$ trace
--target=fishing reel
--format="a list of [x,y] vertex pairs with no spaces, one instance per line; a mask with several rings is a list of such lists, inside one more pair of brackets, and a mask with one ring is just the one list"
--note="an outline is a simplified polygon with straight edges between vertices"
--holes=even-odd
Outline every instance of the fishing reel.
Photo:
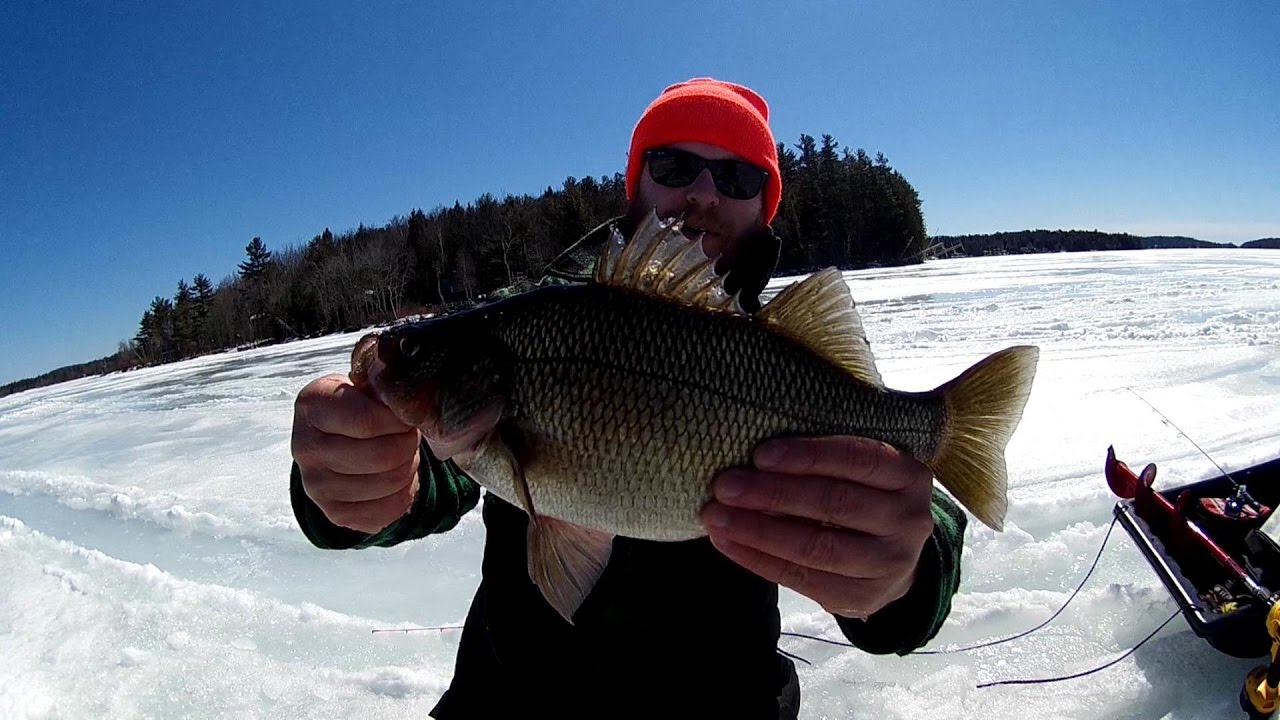
[[1272,640],[1270,665],[1261,665],[1253,669],[1247,676],[1240,694],[1240,705],[1251,720],[1261,720],[1271,718],[1280,705],[1280,597],[1274,598],[1266,620],[1267,631]]
[[1242,485],[1237,485],[1234,494],[1224,500],[1224,513],[1227,517],[1238,518],[1248,509],[1260,514],[1264,514],[1270,509],[1251,496],[1247,489]]

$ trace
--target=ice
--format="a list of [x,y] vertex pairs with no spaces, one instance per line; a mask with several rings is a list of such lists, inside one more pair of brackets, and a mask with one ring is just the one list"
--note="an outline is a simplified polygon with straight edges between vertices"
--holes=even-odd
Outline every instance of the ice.
[[[289,440],[293,397],[314,376],[346,370],[356,333],[194,359],[165,366],[73,381],[0,399],[0,707],[0,717],[423,717],[449,684],[458,632],[372,633],[373,629],[460,625],[478,580],[484,528],[474,512],[450,533],[387,549],[324,552],[309,545],[295,525],[288,498]],[[1041,346],[1041,364],[1024,418],[1008,449],[1011,506],[1005,533],[972,522],[965,541],[961,587],[950,618],[929,649],[956,647],[1011,635],[1041,623],[1065,601],[1099,552],[1115,503],[1100,473],[1108,444],[1130,462],[1157,462],[1161,486],[1196,480],[1218,472],[1191,439],[1228,470],[1280,455],[1280,251],[1153,250],[972,258],[846,273],[886,384],[902,390],[930,390],[1003,346],[1030,343]],[[1090,669],[1121,655],[1173,613],[1175,605],[1123,532],[1116,530],[1086,588],[1052,625],[1016,641],[956,655],[875,656],[802,638],[784,637],[780,647],[813,663],[800,665],[804,718],[1235,718],[1238,687],[1254,662],[1227,658],[1200,641],[1178,617],[1133,656],[1099,674],[1062,683],[976,688],[989,681],[1056,676]],[[783,630],[838,639],[838,630],[813,602],[784,590],[781,606]],[[1143,400],[1157,406],[1185,435],[1168,426]],[[770,294],[794,278],[772,282]]]

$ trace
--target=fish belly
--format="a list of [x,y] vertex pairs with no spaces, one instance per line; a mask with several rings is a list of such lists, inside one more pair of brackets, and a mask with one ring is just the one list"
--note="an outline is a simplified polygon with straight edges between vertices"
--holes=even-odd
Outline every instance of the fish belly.
[[623,536],[660,541],[686,540],[706,534],[698,514],[709,497],[709,484],[718,470],[748,463],[750,450],[762,438],[786,428],[784,422],[713,391],[662,378],[646,378],[621,370],[584,365],[545,373],[534,385],[545,390],[529,394],[519,405],[517,445],[513,453],[521,462],[536,512]]

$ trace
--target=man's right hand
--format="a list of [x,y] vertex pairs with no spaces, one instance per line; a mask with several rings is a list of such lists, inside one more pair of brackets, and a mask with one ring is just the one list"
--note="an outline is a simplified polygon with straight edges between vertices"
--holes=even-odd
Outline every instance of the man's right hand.
[[304,387],[296,397],[291,446],[292,454],[299,467],[304,491],[334,524],[368,534],[376,533],[406,514],[412,506],[418,492],[419,430],[403,423],[385,406],[357,389],[346,376],[334,374],[318,378]]

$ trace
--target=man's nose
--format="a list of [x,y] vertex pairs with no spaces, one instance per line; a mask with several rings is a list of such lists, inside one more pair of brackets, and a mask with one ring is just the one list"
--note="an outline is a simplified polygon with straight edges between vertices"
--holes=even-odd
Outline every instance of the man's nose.
[[707,207],[716,207],[719,202],[719,195],[709,169],[704,168],[686,190],[686,199],[689,204]]

